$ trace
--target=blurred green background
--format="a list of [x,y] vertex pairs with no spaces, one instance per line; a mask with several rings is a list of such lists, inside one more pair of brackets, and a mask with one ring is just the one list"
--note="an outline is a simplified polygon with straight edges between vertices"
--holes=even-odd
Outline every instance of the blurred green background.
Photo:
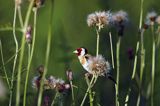
[[[127,54],[128,48],[133,48],[135,53],[136,43],[139,37],[138,36],[139,17],[140,11],[140,0],[75,0],[55,0],[54,5],[53,28],[52,40],[48,71],[47,76],[51,75],[65,79],[66,79],[65,70],[72,69],[74,73],[74,78],[73,83],[80,88],[78,89],[75,88],[77,104],[80,102],[84,94],[84,92],[87,87],[84,77],[85,72],[79,62],[76,56],[71,52],[79,47],[86,47],[89,51],[90,54],[95,55],[96,53],[96,33],[94,28],[89,28],[86,23],[87,15],[93,12],[98,11],[109,10],[113,12],[120,10],[127,11],[130,21],[125,30],[125,34],[122,39],[122,43],[120,53],[120,88],[119,92],[120,102],[121,106],[124,106],[125,97],[128,89],[132,72],[133,66],[133,60],[129,60]],[[31,82],[33,77],[38,74],[36,69],[39,65],[44,64],[46,49],[48,30],[50,1],[46,0],[45,5],[38,10],[37,27],[37,35],[33,60],[31,68],[30,79],[28,89],[27,98],[27,102],[28,106],[32,106],[36,92],[32,87],[32,83]],[[115,91],[114,86],[112,82],[104,78],[100,78],[97,82],[94,88],[96,101],[102,106],[114,106],[115,98]],[[142,98],[141,106],[150,106],[150,97],[147,97],[148,86],[150,82],[151,78],[151,53],[152,47],[151,34],[150,30],[145,32],[145,40],[144,40],[146,51],[146,66],[144,71],[143,86],[144,95]],[[116,31],[111,28],[104,28],[101,33],[100,40],[100,52],[110,63],[111,61],[110,46],[108,32],[112,31],[113,44],[114,50],[114,57],[116,56],[115,54],[117,38]],[[14,0],[9,0],[5,1],[1,0],[0,3],[0,27],[1,29],[12,25],[13,18],[14,12]],[[4,60],[7,61],[15,52],[15,45],[13,37],[12,31],[0,31],[0,39],[2,42],[4,56]],[[154,98],[155,106],[159,106],[160,91],[160,83],[158,83],[160,74],[160,55],[156,55],[156,64],[155,89]],[[144,20],[146,15],[148,11],[154,10],[160,14],[159,0],[144,0]],[[138,86],[136,81],[134,81],[131,86],[132,88],[131,94],[129,102],[129,106],[135,106],[136,104],[138,92]],[[6,65],[6,69],[9,77],[11,77],[11,73],[13,62],[13,60]],[[23,19],[25,16],[26,10],[28,5],[28,1],[24,0],[22,4]],[[27,63],[27,47],[26,45],[25,57],[25,61],[23,64],[23,68],[26,69]],[[8,98],[4,99],[6,100],[1,101],[1,106],[8,106]],[[67,97],[71,95],[66,95],[65,100],[66,104],[63,106],[70,106]],[[22,74],[22,85],[24,87],[25,70]],[[21,37],[22,37],[21,33],[17,32],[17,36],[20,44]],[[0,76],[5,76],[2,68],[0,70]],[[116,70],[113,70],[113,75],[116,79]],[[137,77],[139,74],[139,66],[138,64],[137,72]],[[33,16],[32,15],[30,22],[31,26],[32,24]],[[2,67],[1,57],[0,58],[0,64]],[[17,23],[17,27],[20,27],[19,23]],[[159,54],[159,49],[157,49],[157,54]],[[3,79],[4,83],[7,80]],[[139,64],[139,56],[138,58],[138,62]]]

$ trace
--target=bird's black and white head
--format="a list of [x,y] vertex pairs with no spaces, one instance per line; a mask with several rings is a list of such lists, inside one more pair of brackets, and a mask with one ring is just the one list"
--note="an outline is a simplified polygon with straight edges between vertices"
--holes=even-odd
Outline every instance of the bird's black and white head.
[[88,54],[88,52],[86,48],[80,47],[82,48],[78,48],[74,51],[72,52],[74,53],[78,56],[83,56],[87,54]]

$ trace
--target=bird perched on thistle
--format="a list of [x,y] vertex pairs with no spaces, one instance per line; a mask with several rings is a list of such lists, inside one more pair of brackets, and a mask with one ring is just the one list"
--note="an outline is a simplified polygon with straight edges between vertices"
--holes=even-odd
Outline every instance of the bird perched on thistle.
[[116,82],[112,76],[111,75],[110,70],[111,72],[111,67],[109,62],[105,60],[103,56],[101,55],[96,56],[92,56],[89,54],[88,53],[87,49],[82,47],[83,48],[79,48],[77,49],[72,53],[75,53],[77,55],[80,62],[84,69],[90,74],[98,76],[105,76],[111,80],[115,83],[116,83]]

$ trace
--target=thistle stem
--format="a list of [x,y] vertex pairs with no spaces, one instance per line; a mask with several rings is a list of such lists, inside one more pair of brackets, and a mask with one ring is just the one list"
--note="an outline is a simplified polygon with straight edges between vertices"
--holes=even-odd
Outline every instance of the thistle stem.
[[75,99],[74,94],[73,83],[74,82],[70,81],[71,89],[72,94],[72,98],[73,106],[75,106]]
[[20,91],[21,85],[21,73],[23,60],[24,54],[25,44],[25,40],[26,28],[27,28],[30,16],[33,5],[34,0],[32,0],[29,5],[26,16],[25,21],[23,32],[23,34],[21,44],[21,49],[19,61],[18,69],[17,82],[16,97],[16,106],[19,106],[20,100],[20,93],[21,89]]
[[[136,54],[134,60],[134,64],[133,71],[131,79],[131,82],[135,77],[136,70],[137,64],[137,56],[139,48],[139,40],[137,43],[136,50]],[[129,96],[131,91],[131,87],[129,86],[128,92],[126,96],[125,102],[125,106],[128,106]]]
[[160,44],[160,24],[158,27],[158,33],[157,46],[159,46]]
[[114,70],[114,61],[113,50],[112,39],[111,32],[109,32],[110,41],[111,51],[112,62],[112,66]]
[[140,59],[141,57],[140,61],[141,59],[140,66],[140,85],[138,97],[137,102],[137,106],[141,105],[140,104],[140,100],[141,96],[140,98],[141,94],[141,88],[142,84],[143,74],[145,63],[145,50],[143,44],[143,37],[144,29],[142,29],[143,14],[143,8],[144,0],[141,0],[140,9],[140,15],[139,28],[141,32],[139,33],[141,33],[140,38],[140,43],[141,49],[140,47],[141,52],[141,56]]
[[140,38],[141,36],[140,40],[141,39],[140,45],[141,43],[141,50],[140,48],[141,52],[141,57],[140,70],[140,86],[139,91],[140,89],[137,102],[137,106],[141,105],[140,104],[141,88],[142,86],[143,73],[145,65],[145,55],[144,42],[143,40],[144,28],[141,32]]
[[14,80],[15,70],[17,61],[18,53],[18,42],[16,36],[16,29],[15,31],[16,25],[16,20],[17,16],[16,18],[17,12],[17,6],[15,3],[14,14],[13,24],[13,28],[12,32],[13,30],[13,35],[15,43],[16,48],[15,49],[15,54],[13,66],[12,73],[11,83],[10,94],[9,106],[13,105],[12,104],[13,90],[13,86]]
[[[28,63],[26,76],[25,83],[24,93],[23,102],[23,106],[26,106],[26,96],[28,83],[30,70],[31,65],[33,57],[34,50],[35,46],[36,30],[37,16],[37,9],[35,9],[34,12],[34,22],[33,33],[32,46],[31,44],[27,45],[29,46],[28,52],[29,50],[28,56],[29,54],[28,59]],[[31,51],[30,49],[31,47]]]
[[[89,93],[89,97],[90,103],[89,101],[90,105],[91,106],[93,106],[93,101],[92,90],[90,88]],[[89,87],[90,83],[88,77],[88,76],[85,77],[88,87]]]
[[4,72],[8,86],[9,90],[10,89],[10,85],[8,76],[6,70],[5,66],[4,65],[3,50],[2,47],[1,39],[0,41],[0,44],[1,56],[3,67]]
[[96,50],[96,56],[98,56],[99,52],[99,41],[100,37],[99,32],[100,34],[100,29],[98,29],[96,28],[97,41]]
[[[1,66],[0,69],[4,68],[2,67],[8,64],[10,61],[11,63],[12,58],[13,60],[16,54],[19,54],[17,53],[13,55],[4,63],[5,64]],[[21,50],[19,48],[18,52]]]
[[55,103],[56,98],[57,98],[59,93],[57,92],[59,91],[57,91],[51,104],[51,106],[53,106]]
[[83,106],[85,101],[90,89],[91,89],[93,85],[92,84],[95,78],[95,76],[93,76],[88,87],[84,97],[83,98],[83,99],[80,106]]
[[152,75],[151,79],[152,81],[151,94],[151,106],[154,106],[154,87],[155,73],[155,52],[156,54],[155,49],[155,45],[156,47],[155,43],[155,39],[154,36],[155,38],[154,33],[154,27],[152,24],[151,28],[152,36],[152,41],[153,39],[152,44],[153,42],[152,47]]
[[119,106],[119,76],[120,72],[119,74],[120,66],[120,58],[119,60],[120,50],[121,38],[119,35],[118,41],[116,47],[116,55],[117,61],[116,59],[117,63],[117,75],[116,80],[117,84],[115,85],[116,89],[116,106]]
[[22,29],[23,27],[23,21],[21,9],[21,8],[20,4],[18,7],[17,5],[18,14],[21,27]]
[[40,89],[38,97],[38,105],[36,106],[41,106],[41,102],[42,98],[43,88],[45,76],[47,74],[47,70],[48,64],[50,53],[51,44],[52,34],[52,27],[53,13],[53,8],[54,0],[51,0],[50,16],[50,22],[48,32],[47,47],[45,59],[45,65],[44,72],[42,76],[41,84],[40,85]]

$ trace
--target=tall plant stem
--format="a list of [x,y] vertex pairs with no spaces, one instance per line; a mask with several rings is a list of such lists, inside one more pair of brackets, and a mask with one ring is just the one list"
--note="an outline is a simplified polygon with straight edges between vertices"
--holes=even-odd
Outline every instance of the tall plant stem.
[[7,74],[6,69],[4,65],[3,50],[1,41],[0,39],[0,44],[1,56],[3,67],[4,72],[8,86],[9,90],[10,88],[10,84],[9,79]]
[[141,105],[140,104],[140,100],[141,96],[140,98],[141,94],[141,88],[142,84],[143,74],[145,63],[145,50],[143,44],[143,37],[144,29],[142,29],[143,14],[143,8],[144,0],[141,0],[140,9],[140,14],[139,29],[141,34],[140,35],[140,48],[141,46],[140,51],[141,55],[140,60],[141,61],[140,64],[140,85],[138,97],[137,102],[137,106]]
[[23,21],[21,9],[21,8],[20,4],[19,6],[17,6],[18,11],[18,15],[21,27],[22,29],[23,27]]
[[[4,65],[5,66],[6,65],[13,60],[16,54],[14,54],[4,63],[5,64],[1,66],[0,69],[2,69]],[[19,52],[21,49],[18,50],[18,51]]]
[[157,40],[157,47],[159,47],[160,43],[160,24],[158,27],[158,32],[157,30],[158,34],[157,37],[158,35]]
[[119,35],[116,47],[116,54],[117,68],[117,75],[116,80],[117,84],[115,85],[116,89],[116,100],[115,98],[116,102],[115,101],[116,105],[117,106],[119,106],[119,77],[120,71],[119,73],[120,67],[120,58],[119,60],[120,50],[121,38]]
[[[89,101],[90,105],[91,106],[93,106],[93,101],[92,90],[90,88],[89,93],[89,97],[90,103]],[[88,76],[85,77],[88,87],[89,87],[90,84]]]
[[156,47],[155,42],[154,30],[154,26],[152,24],[151,28],[152,32],[152,44],[153,42],[152,47],[152,75],[151,79],[152,83],[151,92],[151,106],[154,106],[154,87],[155,73],[155,52],[156,54],[155,49],[155,45]]
[[[23,106],[26,106],[26,96],[28,83],[30,70],[31,65],[33,57],[34,50],[35,46],[36,30],[37,16],[37,8],[35,8],[34,11],[34,20],[33,33],[32,45],[29,44],[29,50],[28,63],[26,76],[25,83],[24,93],[23,102]],[[30,50],[30,45],[31,47],[31,53]]]
[[59,92],[57,91],[55,95],[53,100],[52,101],[51,106],[53,106],[55,103],[55,101],[58,96]]
[[21,74],[23,59],[24,55],[25,41],[25,37],[26,31],[28,24],[31,12],[33,5],[34,0],[32,0],[29,5],[25,19],[25,21],[23,29],[23,34],[21,42],[21,49],[19,61],[18,69],[17,82],[16,97],[16,106],[19,106],[20,100],[20,93],[21,89],[20,91],[21,85]]
[[74,94],[73,83],[74,82],[70,81],[71,88],[72,96],[72,100],[73,104],[71,105],[75,106],[75,99]]
[[139,25],[139,29],[143,28],[142,27],[143,15],[143,8],[144,0],[141,0],[140,9],[140,16]]
[[[135,77],[136,70],[137,64],[137,56],[139,48],[139,42],[138,40],[136,47],[136,54],[134,60],[134,64],[133,71],[131,79],[131,82]],[[125,102],[125,106],[128,106],[129,97],[131,90],[131,86],[129,86],[128,92],[126,96]]]
[[111,51],[112,62],[112,66],[114,70],[114,60],[113,51],[112,38],[111,32],[109,32],[110,41]]
[[140,40],[141,38],[141,44],[140,42],[141,46],[141,50],[140,48],[141,52],[141,57],[140,70],[140,85],[138,98],[137,102],[137,106],[141,105],[140,104],[141,88],[142,86],[143,73],[145,65],[145,54],[144,43],[143,39],[144,40],[143,38],[144,30],[144,28],[141,32],[140,38],[141,36]]
[[44,71],[41,82],[40,87],[40,89],[38,97],[38,106],[41,106],[41,102],[42,98],[43,88],[45,76],[47,73],[48,62],[49,60],[50,50],[52,35],[52,27],[53,13],[53,8],[54,0],[51,0],[50,16],[50,22],[48,32],[47,47],[45,59],[45,66]]
[[90,89],[92,88],[95,77],[96,76],[93,76],[88,87],[84,97],[83,98],[83,99],[80,106],[83,106],[85,101]]
[[14,63],[13,64],[12,72],[11,85],[10,93],[9,106],[13,105],[12,104],[13,90],[13,86],[14,80],[15,70],[17,61],[18,53],[18,42],[16,36],[16,29],[15,31],[16,25],[16,20],[17,10],[17,6],[15,2],[14,14],[13,25],[13,35],[15,43],[16,48],[15,51]]
[[100,29],[98,29],[96,28],[97,41],[96,48],[96,56],[98,56],[99,52],[99,43],[100,37],[99,32],[100,34]]

